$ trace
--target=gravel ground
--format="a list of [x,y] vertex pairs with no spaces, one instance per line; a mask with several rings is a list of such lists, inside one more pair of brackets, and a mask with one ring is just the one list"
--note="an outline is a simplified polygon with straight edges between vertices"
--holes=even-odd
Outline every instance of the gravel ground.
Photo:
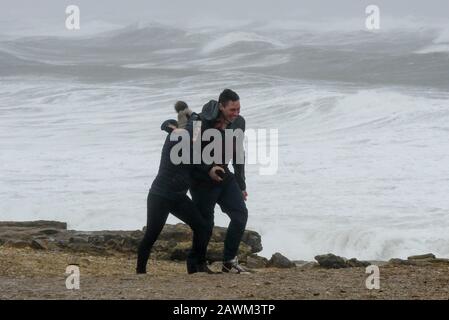
[[[134,274],[136,256],[106,256],[72,255],[68,253],[9,248],[0,247],[0,299],[187,299],[191,300],[202,299],[381,299],[449,299],[449,265],[441,263],[430,266],[394,266],[388,265],[380,267],[380,289],[367,290],[365,283],[368,276],[364,268],[329,269],[318,268],[260,269],[250,274],[221,274],[213,275],[201,274],[187,275],[184,263],[150,260],[147,276]],[[70,290],[66,289],[66,266],[75,263],[80,267],[80,290]],[[211,268],[218,268],[217,264]]]

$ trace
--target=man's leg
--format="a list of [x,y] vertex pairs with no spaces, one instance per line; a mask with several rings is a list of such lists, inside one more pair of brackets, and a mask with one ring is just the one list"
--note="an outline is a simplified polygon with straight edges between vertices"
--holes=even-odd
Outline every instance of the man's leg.
[[168,217],[169,209],[168,201],[163,198],[150,194],[149,194],[147,198],[147,222],[146,231],[144,236],[139,246],[138,251],[137,265],[136,272],[139,273],[146,273],[146,268],[150,253],[155,241],[156,241],[164,226]]
[[192,187],[190,191],[193,201],[195,205],[200,212],[207,226],[208,234],[206,234],[206,238],[205,247],[197,248],[192,248],[192,249],[189,255],[189,261],[195,261],[199,264],[205,263],[206,261],[207,246],[209,242],[212,235],[212,231],[214,226],[214,209],[219,195],[221,191],[221,188],[217,186],[210,188],[196,187]]
[[187,259],[187,269],[188,273],[203,272],[207,272],[211,273],[211,271],[205,266],[201,268],[197,258],[196,254],[204,255],[206,254],[208,242],[210,238],[211,230],[211,225],[202,216],[200,212],[191,199],[185,196],[185,199],[178,202],[170,211],[174,215],[188,225],[189,225],[193,232],[193,237],[192,246]]
[[231,219],[227,232],[224,244],[224,250],[223,261],[229,261],[233,259],[237,256],[240,243],[245,230],[248,217],[248,211],[241,191],[235,179],[233,179],[224,185],[217,202],[220,206],[223,212],[225,212]]

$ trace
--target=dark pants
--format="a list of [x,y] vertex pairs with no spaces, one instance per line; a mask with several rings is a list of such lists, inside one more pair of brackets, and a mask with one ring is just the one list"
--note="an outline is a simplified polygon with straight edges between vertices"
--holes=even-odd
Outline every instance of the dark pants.
[[[211,232],[209,229],[209,224],[204,220],[192,201],[186,195],[184,199],[176,200],[171,200],[149,193],[147,200],[147,225],[145,234],[138,248],[137,269],[138,272],[146,272],[146,267],[150,254],[152,248],[163,228],[166,222],[169,213],[171,213],[188,225],[189,225],[193,232],[193,236],[192,251],[201,253],[206,252],[209,239]],[[196,264],[196,261],[191,262]]]
[[[228,215],[231,221],[229,225],[224,243],[224,247],[223,260],[226,261],[230,260],[237,256],[238,249],[246,226],[248,215],[248,211],[241,191],[235,179],[233,178],[225,183],[209,187],[195,186],[190,189],[193,201],[207,223],[209,232],[207,243],[209,242],[214,224],[214,209],[217,202],[220,206],[222,211]],[[193,249],[190,256],[195,256],[200,263],[206,261],[206,252],[197,252]]]

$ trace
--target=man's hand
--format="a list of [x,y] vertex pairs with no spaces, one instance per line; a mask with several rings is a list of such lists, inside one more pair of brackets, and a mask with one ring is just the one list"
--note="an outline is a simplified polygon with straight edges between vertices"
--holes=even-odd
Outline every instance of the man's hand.
[[248,194],[246,191],[242,191],[242,194],[245,202],[247,200]]
[[224,180],[217,174],[217,171],[222,171],[224,175],[225,171],[222,167],[218,166],[214,166],[209,172],[209,177],[210,175],[211,179],[217,182],[220,182]]

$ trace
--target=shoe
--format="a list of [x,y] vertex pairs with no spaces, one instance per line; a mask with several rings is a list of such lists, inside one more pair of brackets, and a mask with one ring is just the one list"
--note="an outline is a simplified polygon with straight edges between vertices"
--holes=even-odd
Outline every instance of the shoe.
[[187,272],[188,274],[192,274],[198,272],[197,270],[198,268],[197,269],[197,264],[195,263],[189,263],[188,260],[186,264],[187,266]]
[[147,273],[146,270],[144,270],[136,269],[136,274],[146,274]]
[[204,272],[208,274],[218,274],[222,272],[215,272],[213,271],[208,267],[206,262],[202,263],[197,265],[197,271],[200,272]]
[[187,263],[187,270],[188,274],[191,274],[201,272],[209,274],[217,274],[222,272],[215,272],[213,271],[208,267],[206,262],[203,263],[195,264]]
[[223,262],[222,268],[222,272],[226,273],[230,273],[245,274],[250,273],[250,272],[241,266],[238,262],[238,260],[236,256],[234,259],[227,261]]

